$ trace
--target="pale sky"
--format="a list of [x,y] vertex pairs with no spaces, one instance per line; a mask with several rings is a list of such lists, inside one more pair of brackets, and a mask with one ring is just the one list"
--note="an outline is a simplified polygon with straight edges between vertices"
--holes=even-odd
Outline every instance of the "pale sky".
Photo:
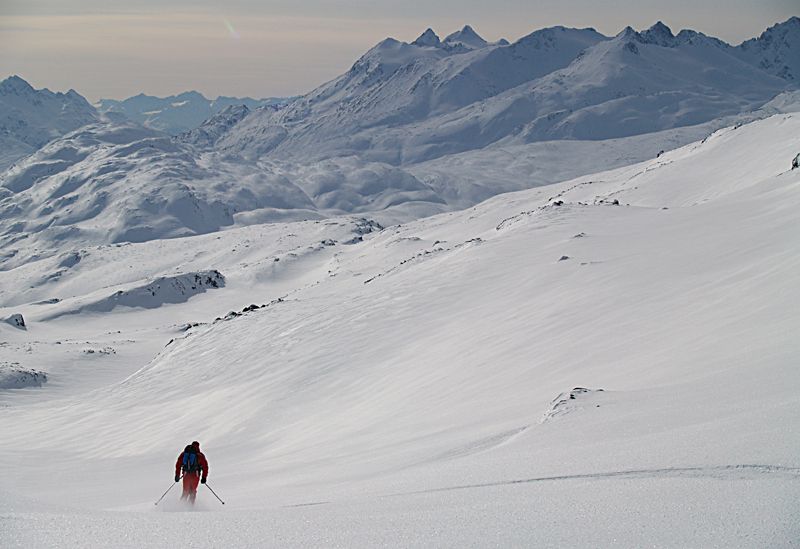
[[614,35],[628,25],[641,30],[662,19],[675,32],[688,27],[735,44],[760,34],[765,28],[800,13],[797,0],[545,0],[407,0],[400,2],[381,0],[0,0],[0,79],[17,73],[35,87],[61,91],[73,88],[91,101],[101,98],[124,98],[141,92],[162,96],[195,89],[212,98],[221,95],[261,97],[299,95],[345,72],[362,53],[387,36],[410,42],[429,26],[442,37],[469,24],[487,40],[508,39],[512,41],[546,26],[593,27],[605,35]]

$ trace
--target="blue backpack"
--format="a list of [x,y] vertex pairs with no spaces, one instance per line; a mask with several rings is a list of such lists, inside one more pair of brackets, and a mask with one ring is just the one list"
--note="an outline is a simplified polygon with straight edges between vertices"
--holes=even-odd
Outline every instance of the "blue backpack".
[[191,473],[198,472],[200,468],[199,460],[197,454],[192,448],[191,452],[188,448],[183,452],[182,469],[183,473]]

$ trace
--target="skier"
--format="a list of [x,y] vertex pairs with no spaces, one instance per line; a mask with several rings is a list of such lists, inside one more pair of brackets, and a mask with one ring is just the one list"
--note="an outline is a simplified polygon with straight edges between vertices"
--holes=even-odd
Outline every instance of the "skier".
[[178,457],[175,468],[175,482],[180,481],[182,471],[183,475],[183,491],[181,499],[186,499],[194,505],[198,486],[198,483],[205,484],[207,480],[208,472],[208,463],[204,455],[200,450],[199,442],[193,440]]

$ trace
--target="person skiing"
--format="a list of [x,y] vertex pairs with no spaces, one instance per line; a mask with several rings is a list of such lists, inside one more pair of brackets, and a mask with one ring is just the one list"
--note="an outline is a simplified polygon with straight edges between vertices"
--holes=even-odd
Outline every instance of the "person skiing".
[[196,498],[198,483],[206,484],[208,474],[208,463],[204,455],[200,450],[200,445],[198,441],[193,441],[190,445],[186,446],[184,450],[178,457],[175,468],[175,482],[180,481],[182,472],[183,484],[183,491],[181,499],[186,499],[193,504]]

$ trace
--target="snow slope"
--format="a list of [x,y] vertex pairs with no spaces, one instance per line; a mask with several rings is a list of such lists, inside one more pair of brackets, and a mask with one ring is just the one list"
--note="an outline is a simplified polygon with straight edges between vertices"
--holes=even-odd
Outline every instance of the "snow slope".
[[[87,258],[72,263],[78,277],[60,279],[61,297],[79,297],[127,277],[217,269],[227,277],[225,287],[160,307],[47,319],[46,287],[2,294],[0,316],[21,311],[28,322],[27,333],[0,326],[8,359],[48,374],[44,387],[0,392],[0,461],[16,473],[0,477],[4,523],[0,538],[4,546],[128,547],[195,546],[644,546],[746,547],[791,546],[798,539],[800,480],[797,371],[800,246],[796,233],[800,172],[788,168],[800,145],[800,116],[784,114],[730,129],[645,162],[545,187],[498,196],[474,207],[380,230],[365,221],[344,219],[246,227],[215,234],[87,250]],[[200,440],[211,463],[210,484],[227,501],[224,508],[202,487],[198,516],[179,506],[174,489],[158,509],[151,504],[171,483],[174,455],[192,439]],[[0,273],[0,288],[15,288],[51,267],[34,263]],[[116,355],[92,353],[91,366],[74,360],[83,340],[98,346],[111,339],[119,341]],[[35,459],[56,448],[57,462]]]
[[93,107],[81,96],[73,90],[63,93],[54,93],[47,89],[36,90],[16,74],[0,82],[0,173],[17,160],[29,154],[50,141],[84,125],[97,121],[100,117]]

